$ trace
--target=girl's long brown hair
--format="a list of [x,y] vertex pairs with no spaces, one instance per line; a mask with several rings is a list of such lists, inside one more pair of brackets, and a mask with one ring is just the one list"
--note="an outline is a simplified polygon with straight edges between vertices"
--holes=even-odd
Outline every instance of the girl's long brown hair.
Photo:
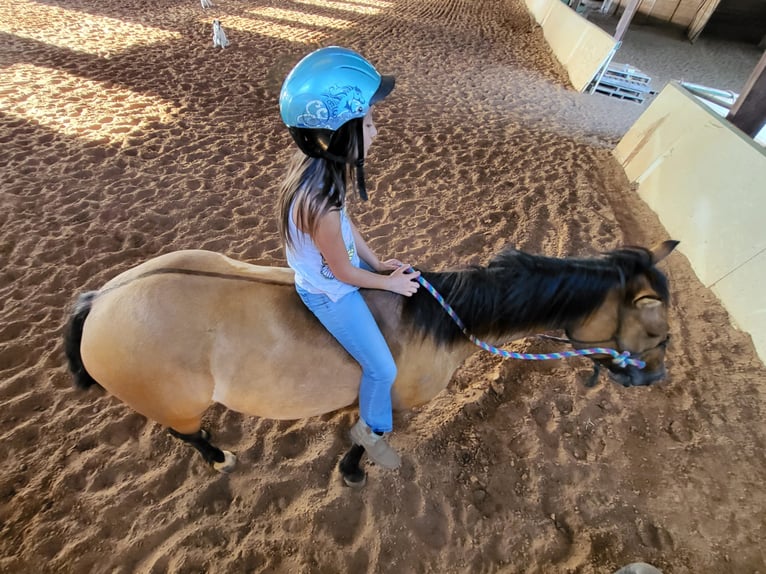
[[356,186],[353,164],[358,154],[358,123],[363,120],[359,118],[346,123],[333,133],[325,150],[331,155],[348,159],[344,163],[320,157],[311,157],[298,150],[289,162],[286,176],[280,188],[278,205],[279,213],[279,234],[284,246],[293,247],[295,238],[291,237],[289,224],[291,215],[291,207],[295,204],[296,226],[313,237],[318,223],[322,216],[330,211],[343,209],[347,188],[350,182],[353,191]]

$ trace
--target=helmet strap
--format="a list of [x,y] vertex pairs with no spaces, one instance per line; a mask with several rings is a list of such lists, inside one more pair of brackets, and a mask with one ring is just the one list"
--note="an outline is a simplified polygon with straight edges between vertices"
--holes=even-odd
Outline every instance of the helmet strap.
[[[309,157],[320,158],[335,162],[344,164],[348,163],[347,158],[341,157],[331,153],[326,150],[329,144],[323,145],[320,142],[317,135],[312,135],[311,130],[291,127],[288,129],[294,140],[302,152]],[[331,139],[332,135],[327,135],[328,139]],[[327,134],[333,133],[328,130]]]
[[[316,136],[312,137],[310,131],[305,129],[290,127],[289,130],[295,141],[302,152],[310,157],[320,158],[337,163],[346,164],[350,163],[348,158],[335,155],[327,151],[326,146],[322,145],[316,138]],[[360,198],[365,201],[368,199],[364,175],[364,123],[361,118],[357,123],[357,158],[354,162],[356,169],[356,185]]]
[[355,163],[356,167],[356,178],[357,188],[360,198],[364,201],[368,201],[368,196],[365,183],[364,172],[364,122],[362,119],[358,124],[357,132],[358,148],[357,158]]

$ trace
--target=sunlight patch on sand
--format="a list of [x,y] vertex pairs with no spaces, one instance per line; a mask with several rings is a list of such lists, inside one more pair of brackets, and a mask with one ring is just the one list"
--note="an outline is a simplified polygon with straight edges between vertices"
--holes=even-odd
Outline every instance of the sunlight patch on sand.
[[296,11],[276,8],[261,8],[250,11],[254,16],[284,21],[291,23],[313,27],[321,27],[335,29],[343,29],[351,27],[355,23],[348,20],[323,16]]
[[222,22],[224,30],[237,30],[286,41],[309,44],[321,41],[328,36],[326,32],[319,30],[261,20],[231,16],[227,16]]
[[393,4],[393,2],[386,0],[335,0],[344,4],[353,4],[363,6],[368,6],[381,9],[391,7]]
[[311,6],[316,6],[321,8],[325,8],[362,14],[377,14],[390,5],[388,2],[381,2],[376,4],[359,2],[355,3],[340,0],[292,0],[296,3]]
[[[320,42],[328,36],[328,29],[335,30],[347,29],[359,24],[354,21],[284,9],[267,7],[250,10],[251,18],[228,16],[222,19],[224,29],[237,30],[283,40],[308,44]],[[355,14],[377,14],[390,5],[390,2],[363,2],[356,0],[352,2],[337,0],[295,0],[301,4],[351,12],[350,17],[355,18]]]
[[175,104],[159,97],[136,93],[121,87],[94,81],[59,70],[27,64],[16,64],[10,67],[0,69],[0,107],[5,114],[42,125],[61,134],[91,140],[107,139],[112,142],[122,141],[130,133],[140,128],[143,123],[151,121],[171,121]]
[[26,0],[17,0],[13,4],[7,17],[0,19],[0,32],[78,52],[96,55],[115,54],[135,46],[151,44],[181,37],[179,33],[173,32],[116,19],[39,3]]

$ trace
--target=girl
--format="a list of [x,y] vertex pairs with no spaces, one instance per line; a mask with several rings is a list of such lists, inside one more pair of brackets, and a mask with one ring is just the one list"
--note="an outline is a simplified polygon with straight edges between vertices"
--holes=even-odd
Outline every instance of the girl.
[[351,431],[352,442],[363,447],[372,461],[391,470],[399,466],[400,458],[382,436],[392,430],[391,388],[396,376],[396,364],[380,331],[358,288],[383,289],[409,297],[418,290],[418,272],[394,259],[381,262],[366,243],[345,212],[347,189],[356,189],[362,199],[366,200],[363,166],[367,151],[377,133],[372,118],[371,106],[386,97],[394,87],[394,77],[380,75],[370,63],[354,51],[338,47],[326,47],[313,52],[301,60],[286,77],[280,96],[280,114],[300,150],[292,160],[280,193],[280,231],[289,265],[295,272],[296,291],[306,305],[362,368],[359,398],[360,418]]

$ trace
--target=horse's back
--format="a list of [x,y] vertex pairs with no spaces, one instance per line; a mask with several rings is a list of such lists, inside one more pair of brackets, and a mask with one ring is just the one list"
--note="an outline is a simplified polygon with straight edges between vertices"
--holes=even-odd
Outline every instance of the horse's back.
[[216,253],[204,251],[180,251],[157,257],[125,272],[109,281],[94,300],[83,330],[81,349],[84,367],[104,388],[147,416],[170,426],[166,413],[176,411],[177,418],[203,411],[212,402],[219,402],[239,411],[271,418],[300,418],[336,409],[355,401],[360,369],[301,302],[295,290],[292,270],[246,264]]
[[233,279],[238,277],[245,280],[260,281],[273,284],[294,285],[294,273],[290,268],[255,265],[236,260],[222,254],[205,250],[181,250],[157,256],[142,263],[118,275],[105,284],[102,290],[122,285],[141,277],[164,273],[169,274],[174,272],[178,275],[195,274],[210,276],[229,277]]

